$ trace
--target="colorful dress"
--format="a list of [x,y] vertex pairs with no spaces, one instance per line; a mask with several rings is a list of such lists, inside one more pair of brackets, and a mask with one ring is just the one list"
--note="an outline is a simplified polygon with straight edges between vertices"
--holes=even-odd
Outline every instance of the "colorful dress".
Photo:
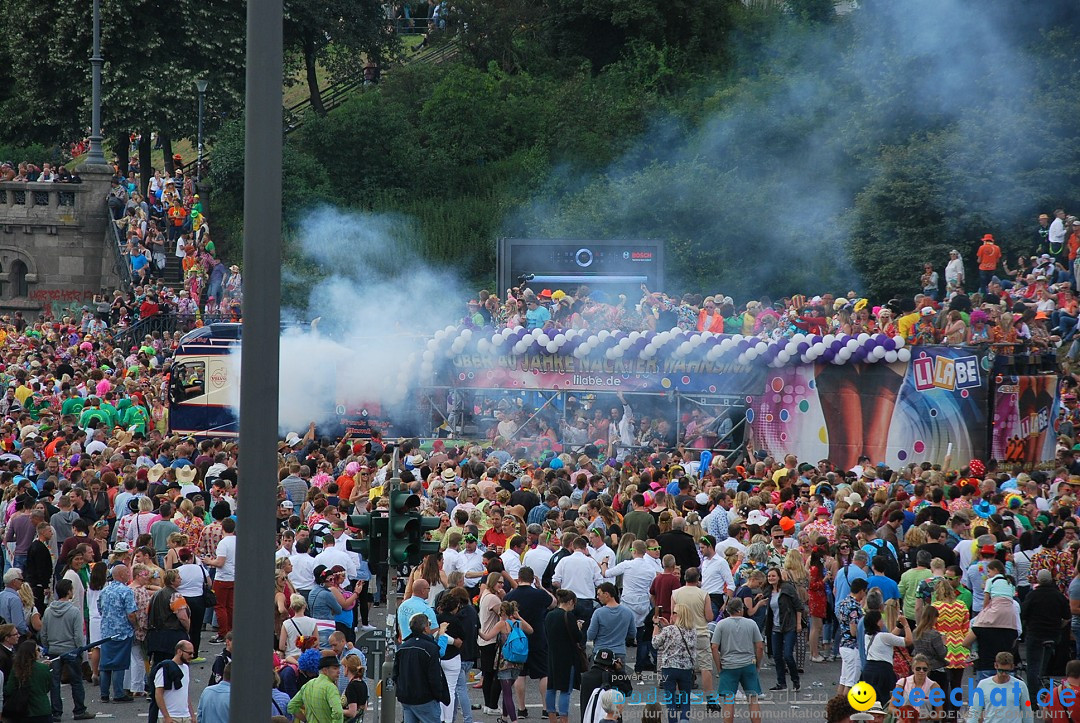
[[943,637],[946,648],[946,668],[966,668],[970,659],[970,652],[962,643],[969,630],[970,614],[964,603],[957,599],[952,601],[940,601],[933,603],[938,610],[938,618],[935,628]]

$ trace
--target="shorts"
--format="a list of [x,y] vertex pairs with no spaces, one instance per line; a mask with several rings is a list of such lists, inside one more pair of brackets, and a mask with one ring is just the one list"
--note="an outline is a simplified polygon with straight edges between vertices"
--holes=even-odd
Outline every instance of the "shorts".
[[712,670],[713,666],[713,662],[711,650],[711,637],[709,632],[697,634],[696,643],[696,652],[695,669],[701,671]]
[[842,663],[838,684],[850,688],[855,686],[859,681],[862,670],[862,666],[859,651],[855,648],[841,647],[839,650]]
[[548,677],[548,652],[545,647],[544,649],[531,649],[526,661],[521,671],[521,675],[533,680],[538,680]]
[[[722,698],[733,697],[738,691],[740,687],[747,696],[760,695],[762,692],[757,667],[752,664],[734,668],[724,668],[718,673],[717,686],[717,694]],[[722,700],[721,702],[729,703],[734,701]]]

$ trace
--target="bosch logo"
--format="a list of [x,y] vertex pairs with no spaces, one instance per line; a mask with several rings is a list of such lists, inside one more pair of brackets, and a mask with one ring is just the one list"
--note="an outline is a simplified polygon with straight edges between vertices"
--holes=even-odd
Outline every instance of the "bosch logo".
[[575,261],[579,267],[584,268],[590,267],[594,260],[594,254],[589,248],[583,248],[576,251],[574,257]]
[[651,260],[653,257],[653,253],[644,251],[636,251],[631,254],[631,258],[634,260]]

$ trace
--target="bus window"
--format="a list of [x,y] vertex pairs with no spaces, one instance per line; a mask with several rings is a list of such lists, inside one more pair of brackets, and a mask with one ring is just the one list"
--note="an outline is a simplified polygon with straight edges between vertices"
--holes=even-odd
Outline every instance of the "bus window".
[[203,395],[205,391],[205,361],[190,361],[181,364],[175,369],[173,379],[173,401],[182,402]]

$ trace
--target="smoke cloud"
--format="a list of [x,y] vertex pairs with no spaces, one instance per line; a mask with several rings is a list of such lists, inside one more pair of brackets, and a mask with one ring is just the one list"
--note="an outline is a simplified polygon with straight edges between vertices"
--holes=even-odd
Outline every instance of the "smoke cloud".
[[[905,234],[905,218],[877,237],[865,209],[873,206],[873,189],[890,173],[897,148],[920,138],[933,146],[932,177],[910,179],[934,186],[924,204],[942,217],[939,243],[978,245],[969,235],[978,222],[1022,216],[1025,224],[1038,200],[1024,194],[1024,183],[1060,160],[1048,158],[1046,134],[1058,133],[1064,146],[1071,132],[1048,123],[1032,138],[1030,114],[1045,112],[1052,93],[1039,78],[1040,61],[1054,52],[1054,40],[1042,34],[1060,20],[1065,2],[941,0],[866,0],[825,27],[781,21],[773,38],[745,38],[733,76],[743,80],[703,94],[700,122],[672,116],[658,119],[628,153],[599,176],[560,183],[563,194],[541,198],[510,221],[511,231],[553,236],[663,238],[677,254],[668,254],[671,291],[723,292],[743,298],[863,287],[861,274],[875,270],[857,241],[888,245]],[[923,259],[906,260],[912,275]],[[965,199],[971,208],[956,209],[957,198]]]
[[302,219],[297,240],[304,262],[314,264],[322,278],[311,285],[305,307],[285,310],[283,318],[299,320],[318,319],[313,325],[290,328],[281,337],[281,371],[279,425],[283,433],[291,431],[303,432],[311,421],[321,424],[336,421],[342,412],[351,414],[362,408],[377,409],[397,420],[416,416],[416,405],[407,394],[414,383],[415,361],[432,331],[462,320],[467,295],[453,271],[432,268],[419,257],[412,242],[414,230],[408,220],[394,216],[347,212],[330,208],[318,208]]

